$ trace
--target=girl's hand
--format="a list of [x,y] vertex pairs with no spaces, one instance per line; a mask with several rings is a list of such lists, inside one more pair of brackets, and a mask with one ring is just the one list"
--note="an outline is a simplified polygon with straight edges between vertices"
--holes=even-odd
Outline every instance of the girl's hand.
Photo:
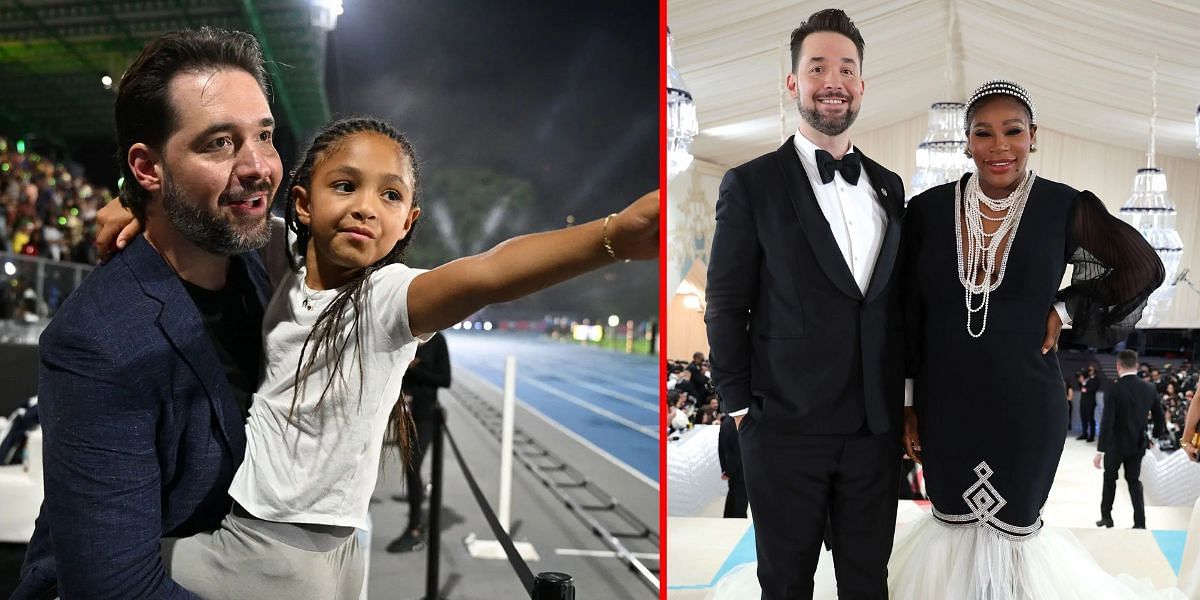
[[610,220],[606,233],[616,258],[620,260],[644,260],[658,257],[660,236],[659,213],[659,190],[646,194],[628,206]]
[[118,200],[113,200],[97,211],[96,218],[97,227],[95,243],[100,263],[104,263],[116,253],[121,250],[143,230],[142,223],[136,219],[135,215]]

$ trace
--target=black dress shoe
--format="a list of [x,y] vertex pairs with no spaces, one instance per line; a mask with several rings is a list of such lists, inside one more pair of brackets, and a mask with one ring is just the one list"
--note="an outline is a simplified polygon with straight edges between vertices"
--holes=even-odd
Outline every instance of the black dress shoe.
[[1097,527],[1103,527],[1110,528],[1114,527],[1114,521],[1110,518],[1103,518],[1095,523]]
[[426,547],[424,539],[423,532],[414,534],[412,530],[406,530],[402,535],[388,544],[386,551],[390,553],[401,553],[418,551],[422,550]]
[[1095,441],[1093,437],[1089,437],[1085,440],[1089,443],[1093,443]]
[[1143,530],[1146,529],[1145,525],[1135,525],[1131,528],[1134,529],[1139,529]]
[[1088,439],[1086,434],[1082,434],[1075,439],[1080,441]]

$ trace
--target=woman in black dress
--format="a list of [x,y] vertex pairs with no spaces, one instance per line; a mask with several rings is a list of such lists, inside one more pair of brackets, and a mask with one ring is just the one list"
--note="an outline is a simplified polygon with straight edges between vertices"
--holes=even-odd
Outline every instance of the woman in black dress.
[[[922,459],[933,519],[919,522],[895,544],[889,582],[894,598],[1041,598],[1128,597],[1092,561],[1071,539],[1042,535],[1042,513],[1064,445],[1063,377],[1054,347],[1064,319],[1071,319],[1076,341],[1108,348],[1131,332],[1150,293],[1162,283],[1165,270],[1155,253],[1136,230],[1110,215],[1096,196],[1040,177],[1027,169],[1028,154],[1036,149],[1036,112],[1026,90],[1013,83],[994,79],[977,89],[967,104],[968,155],[974,160],[977,172],[912,198],[904,222],[904,251],[910,287],[906,309],[913,405],[906,409],[906,444],[911,455]],[[1071,286],[1059,291],[1059,286],[1068,263],[1074,266]]]

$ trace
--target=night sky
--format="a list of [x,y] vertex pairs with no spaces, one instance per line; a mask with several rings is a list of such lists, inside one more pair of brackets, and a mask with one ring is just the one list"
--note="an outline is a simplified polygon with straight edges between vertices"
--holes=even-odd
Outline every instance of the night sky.
[[[333,116],[365,114],[385,119],[407,134],[415,147],[426,181],[440,170],[481,167],[531,183],[533,194],[532,219],[524,226],[536,231],[564,226],[568,214],[582,222],[614,212],[658,184],[658,4],[645,1],[597,2],[508,2],[347,0],[327,48],[327,91]],[[657,315],[657,262],[613,266],[505,308],[522,312],[546,311],[596,317],[617,313],[623,318],[645,319]],[[418,232],[414,245],[439,233],[429,226]]]

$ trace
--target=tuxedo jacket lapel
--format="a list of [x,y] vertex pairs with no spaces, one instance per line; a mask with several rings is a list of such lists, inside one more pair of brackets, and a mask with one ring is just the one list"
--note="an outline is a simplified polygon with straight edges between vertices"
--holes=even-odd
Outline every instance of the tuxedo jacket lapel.
[[806,172],[796,151],[793,137],[789,138],[775,153],[783,172],[785,188],[805,234],[805,238],[811,247],[821,268],[829,279],[838,289],[851,298],[862,299],[863,295],[848,266],[834,237],[828,221],[817,202]]
[[887,222],[876,261],[867,290],[866,300],[872,300],[885,288],[895,264],[899,248],[901,229],[903,194],[903,189],[889,189],[890,174],[877,163],[862,154],[862,165],[876,194],[877,201],[881,204],[887,216]]

